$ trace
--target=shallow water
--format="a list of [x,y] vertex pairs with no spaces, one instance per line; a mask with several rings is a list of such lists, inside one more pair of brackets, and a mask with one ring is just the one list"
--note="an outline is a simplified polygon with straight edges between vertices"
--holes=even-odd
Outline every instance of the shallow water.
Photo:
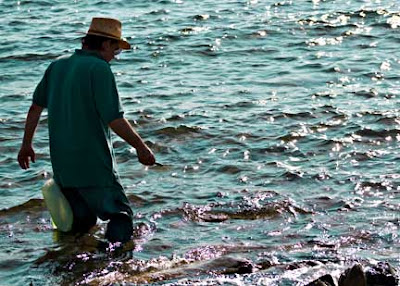
[[[326,273],[337,274],[357,261],[369,266],[385,260],[399,270],[400,155],[399,54],[400,5],[398,1],[217,1],[159,1],[0,1],[0,31],[3,36],[0,48],[0,179],[0,285],[66,285],[77,284],[108,285],[114,283],[184,285],[302,285]],[[137,162],[135,152],[118,138],[114,140],[120,174],[135,213],[135,240],[121,251],[104,244],[104,222],[88,236],[78,238],[65,236],[53,231],[40,192],[41,185],[52,175],[48,147],[46,115],[42,117],[35,139],[37,162],[27,171],[20,170],[15,160],[23,133],[23,125],[33,90],[51,61],[79,47],[79,32],[86,32],[92,16],[115,16],[123,22],[123,31],[134,48],[112,64],[127,117],[155,152],[158,161],[164,165],[146,168]]]

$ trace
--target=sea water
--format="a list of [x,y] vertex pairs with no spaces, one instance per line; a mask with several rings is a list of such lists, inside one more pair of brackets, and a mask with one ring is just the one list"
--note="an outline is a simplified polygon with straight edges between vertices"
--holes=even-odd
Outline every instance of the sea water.
[[[109,285],[114,283],[188,285],[303,285],[326,273],[336,275],[357,262],[367,266],[383,260],[400,269],[400,197],[400,76],[400,2],[395,0],[323,1],[225,1],[160,0],[156,1],[4,1],[0,2],[0,104],[0,285]],[[82,237],[64,236],[53,229],[39,189],[52,175],[48,146],[47,115],[43,114],[33,142],[37,157],[29,170],[20,170],[16,160],[23,134],[24,123],[34,89],[51,61],[74,52],[94,16],[115,17],[123,22],[123,34],[133,46],[111,64],[127,118],[152,149],[162,166],[146,167],[138,163],[135,150],[115,136],[114,143],[120,176],[135,214],[135,232],[133,242],[122,252],[106,245],[103,237],[106,224],[102,222],[89,234]]]

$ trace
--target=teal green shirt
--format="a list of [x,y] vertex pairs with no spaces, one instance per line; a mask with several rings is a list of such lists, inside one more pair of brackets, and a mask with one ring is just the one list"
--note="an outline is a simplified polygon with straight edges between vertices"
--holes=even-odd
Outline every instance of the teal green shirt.
[[110,131],[108,124],[115,119],[123,117],[123,112],[117,90],[114,76],[109,65],[98,53],[84,50],[76,50],[72,56],[60,59],[50,64],[33,95],[33,103],[48,109],[48,123],[50,142],[50,154],[55,180],[62,187],[98,187],[110,186],[119,180],[115,167],[115,157],[113,151]]

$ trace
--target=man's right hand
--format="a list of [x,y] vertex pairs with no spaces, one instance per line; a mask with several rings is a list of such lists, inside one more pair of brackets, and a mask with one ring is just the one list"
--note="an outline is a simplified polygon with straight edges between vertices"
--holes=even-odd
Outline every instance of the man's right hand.
[[30,146],[22,146],[19,152],[18,156],[18,160],[19,164],[22,169],[27,169],[30,167],[29,164],[30,158],[32,162],[35,162],[35,153],[32,147]]
[[150,148],[146,145],[142,148],[138,148],[137,151],[138,159],[140,163],[150,166],[155,164],[155,160],[156,161],[153,153]]
[[29,169],[29,161],[35,162],[35,153],[32,147],[32,140],[36,129],[39,122],[40,116],[44,108],[40,106],[33,103],[30,108],[26,119],[24,136],[21,148],[18,155],[18,163],[22,169]]

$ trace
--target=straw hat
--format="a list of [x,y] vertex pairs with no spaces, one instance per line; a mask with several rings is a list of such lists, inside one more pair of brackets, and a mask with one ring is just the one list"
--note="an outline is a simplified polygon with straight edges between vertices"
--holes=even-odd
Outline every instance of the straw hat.
[[94,17],[92,21],[88,31],[85,35],[91,35],[100,36],[112,39],[118,40],[120,49],[130,49],[130,45],[125,39],[121,37],[121,29],[122,25],[120,21],[115,19],[109,18],[102,18]]

